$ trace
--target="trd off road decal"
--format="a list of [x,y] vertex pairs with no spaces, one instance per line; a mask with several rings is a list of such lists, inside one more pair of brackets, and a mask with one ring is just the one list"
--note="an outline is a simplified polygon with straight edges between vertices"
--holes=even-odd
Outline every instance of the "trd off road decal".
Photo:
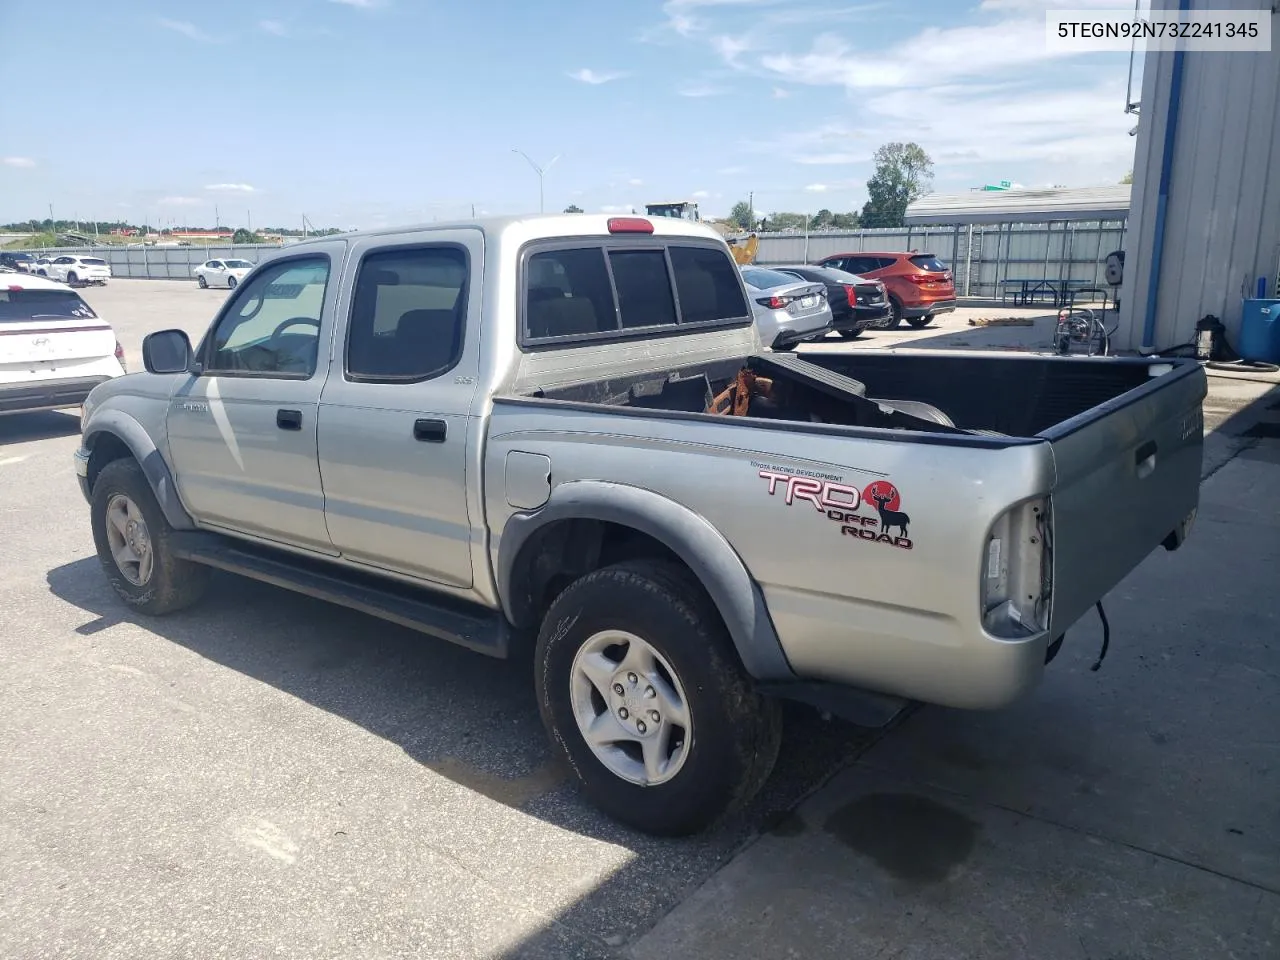
[[886,480],[876,480],[862,489],[825,477],[797,475],[771,469],[759,469],[759,476],[766,481],[769,495],[782,498],[786,507],[802,502],[809,504],[839,526],[842,535],[873,543],[886,544],[908,550],[914,547],[908,531],[910,516],[902,510],[902,497],[895,485]]

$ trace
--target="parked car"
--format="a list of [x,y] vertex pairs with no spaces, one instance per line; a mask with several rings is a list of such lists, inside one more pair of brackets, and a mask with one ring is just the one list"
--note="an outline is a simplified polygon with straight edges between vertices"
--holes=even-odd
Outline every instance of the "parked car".
[[789,349],[803,341],[822,337],[831,329],[833,314],[828,303],[825,284],[808,281],[761,267],[744,266],[739,269],[751,299],[752,308],[763,342],[775,349]]
[[101,319],[77,292],[56,281],[20,273],[8,273],[0,277],[0,414],[77,405],[81,403],[95,386],[125,373],[123,351],[110,325]]
[[1206,375],[1195,359],[1067,357],[936,351],[785,354],[764,349],[728,244],[710,227],[678,219],[577,214],[485,220],[315,238],[277,251],[225,299],[196,350],[182,330],[152,332],[142,345],[146,371],[109,381],[88,396],[75,463],[102,569],[118,598],[139,614],[164,615],[197,602],[211,566],[330,600],[499,658],[531,643],[536,698],[554,750],[591,800],[616,819],[655,834],[693,833],[752,796],[767,777],[780,747],[779,696],[881,724],[914,699],[974,710],[1002,707],[1034,688],[1069,628],[1155,548],[1183,543],[1199,500]]
[[913,328],[924,328],[938,314],[953,311],[956,306],[956,293],[952,273],[946,264],[930,253],[859,252],[832,255],[819,261],[819,265],[832,267],[882,282],[886,287],[892,311],[891,326],[898,326],[904,318]]
[[104,258],[85,255],[63,255],[55,258],[48,264],[45,275],[54,280],[60,280],[72,285],[85,284],[94,284],[105,285],[111,276],[111,268]]
[[30,253],[22,252],[0,252],[0,266],[4,266],[19,272],[31,272],[35,259]]
[[254,265],[248,261],[240,259],[211,259],[194,268],[193,272],[201,289],[212,286],[234,289],[252,269]]
[[844,339],[855,339],[864,329],[885,327],[890,324],[892,316],[884,285],[878,281],[865,279],[832,267],[802,265],[771,266],[773,271],[795,277],[800,280],[823,283],[826,289],[827,301],[832,313],[832,328]]
[[42,255],[38,257],[32,262],[30,272],[37,275],[43,276],[47,276],[48,267],[53,262],[51,257]]

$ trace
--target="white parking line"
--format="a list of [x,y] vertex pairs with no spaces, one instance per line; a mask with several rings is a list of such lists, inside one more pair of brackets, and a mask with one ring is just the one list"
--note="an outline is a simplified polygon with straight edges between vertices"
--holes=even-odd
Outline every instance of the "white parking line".
[[0,459],[0,466],[4,466],[21,462],[27,459],[26,455],[19,456]]

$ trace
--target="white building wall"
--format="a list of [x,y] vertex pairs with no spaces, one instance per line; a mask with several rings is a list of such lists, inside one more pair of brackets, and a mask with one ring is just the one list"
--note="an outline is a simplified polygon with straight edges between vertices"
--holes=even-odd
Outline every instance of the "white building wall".
[[[1276,282],[1280,255],[1280,19],[1269,0],[1191,0],[1190,9],[1259,9],[1272,17],[1273,51],[1255,53],[1193,52],[1184,53],[1181,101],[1175,130],[1152,343],[1142,343],[1154,259],[1157,211],[1175,54],[1170,51],[1150,51],[1145,59],[1124,280],[1117,347],[1166,349],[1193,339],[1195,323],[1206,314],[1216,315],[1226,326],[1229,343],[1237,344],[1244,284],[1252,298],[1257,276],[1268,276],[1268,296]],[[1176,9],[1178,0],[1152,4]]]

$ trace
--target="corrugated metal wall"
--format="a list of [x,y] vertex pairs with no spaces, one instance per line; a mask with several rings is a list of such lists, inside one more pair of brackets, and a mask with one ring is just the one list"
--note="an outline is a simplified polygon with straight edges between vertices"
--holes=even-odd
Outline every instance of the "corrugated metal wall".
[[[1190,52],[1184,55],[1182,90],[1167,203],[1163,256],[1158,280],[1155,335],[1151,344],[1141,344],[1155,244],[1157,204],[1175,54],[1157,50],[1146,54],[1125,276],[1117,344],[1133,350],[1145,345],[1164,350],[1192,339],[1196,322],[1207,313],[1217,315],[1227,328],[1230,343],[1238,341],[1243,287],[1247,284],[1252,298],[1257,276],[1268,276],[1268,295],[1280,271],[1280,65],[1280,49],[1267,53]],[[1270,1],[1232,0],[1231,9],[1270,9]],[[1192,9],[1222,9],[1224,4],[1192,0]],[[1280,39],[1280,17],[1272,14],[1273,43]]]
[[58,256],[64,254],[84,254],[103,258],[109,263],[114,277],[153,279],[175,279],[194,280],[192,269],[210,259],[236,258],[256,263],[265,256],[283,249],[277,244],[245,245],[172,247],[118,246],[69,247],[34,249],[26,251],[38,256]]
[[914,227],[910,230],[873,230],[812,234],[806,240],[803,234],[762,234],[756,262],[762,265],[809,262],[840,252],[915,250],[933,253],[952,266],[960,296],[999,297],[1004,280],[1043,279],[1085,281],[1104,287],[1105,255],[1123,246],[1125,225],[1119,222],[1081,223]]

